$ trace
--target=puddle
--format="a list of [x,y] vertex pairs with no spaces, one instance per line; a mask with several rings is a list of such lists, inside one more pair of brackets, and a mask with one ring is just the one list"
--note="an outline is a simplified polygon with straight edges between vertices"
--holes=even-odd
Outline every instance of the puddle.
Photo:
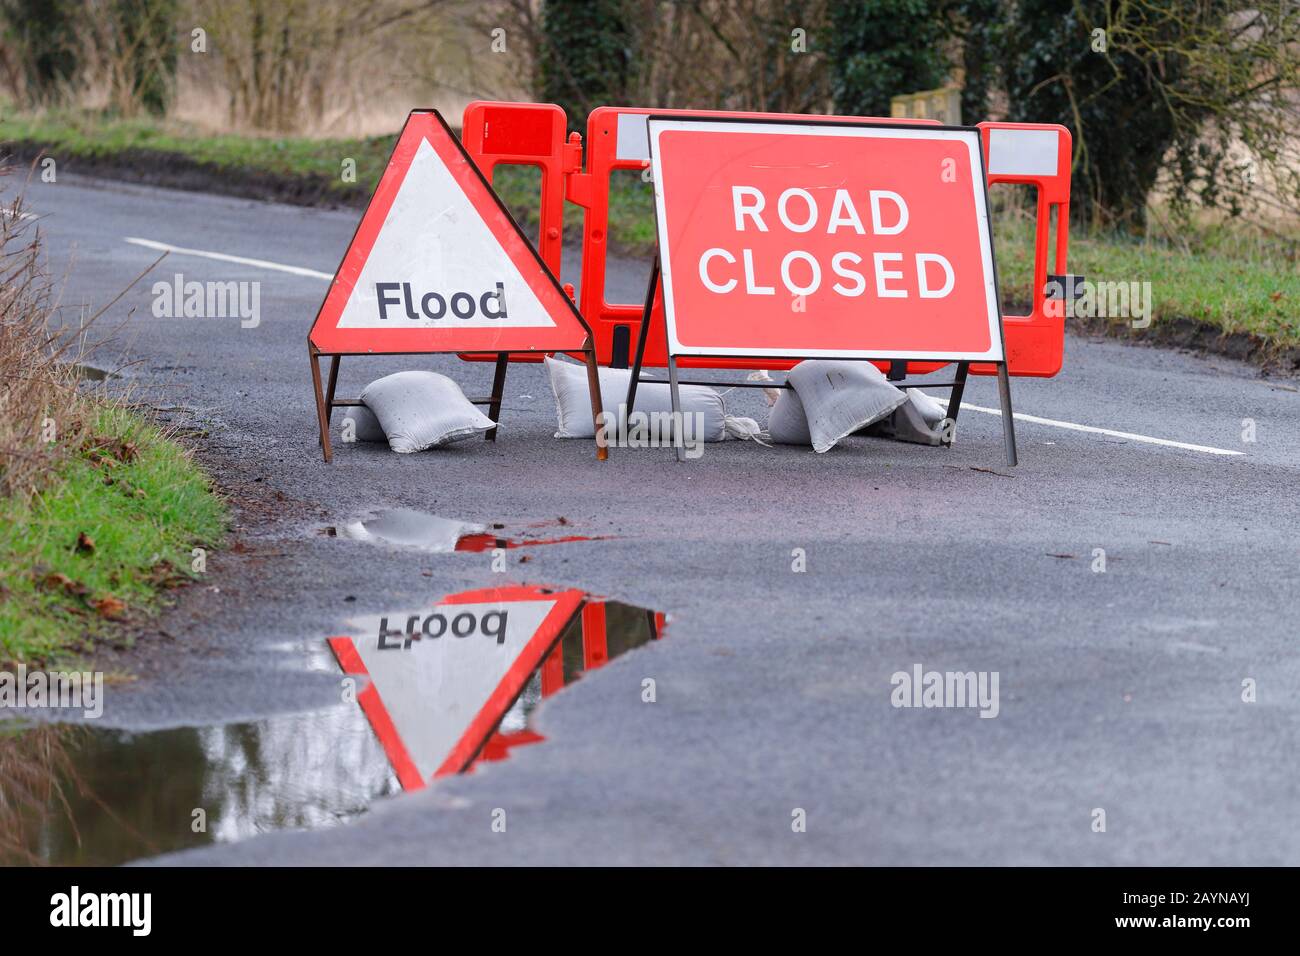
[[254,722],[133,733],[84,725],[41,725],[25,728],[0,727],[0,864],[110,865],[180,849],[243,839],[269,830],[336,825],[362,813],[374,799],[400,791],[400,784],[365,718],[352,706],[322,712],[281,716]]
[[515,746],[541,740],[527,722],[536,705],[588,671],[663,634],[664,615],[628,605],[591,598],[580,591],[518,586],[458,593],[431,607],[397,615],[371,615],[350,621],[349,635],[331,638],[329,644],[342,670],[366,685],[357,697],[405,789],[420,789],[436,777],[467,771],[480,759],[498,759]]
[[595,668],[662,635],[665,616],[642,608],[590,598],[582,591],[510,586],[456,594],[411,613],[358,618],[327,644],[341,671],[355,679],[355,702],[318,712],[279,716],[253,722],[141,732],[101,729],[89,724],[20,726],[0,722],[0,864],[111,865],[186,848],[241,840],[270,830],[329,827],[357,817],[380,797],[424,787],[436,777],[473,770],[480,762],[504,759],[513,748],[542,741],[530,718],[542,701]]
[[78,378],[90,381],[105,381],[111,379],[118,379],[123,376],[117,372],[102,368],[86,363],[69,363],[69,367],[75,372]]
[[460,552],[484,552],[499,548],[508,549],[528,546],[599,540],[604,538],[580,535],[557,535],[543,536],[539,531],[567,527],[568,521],[562,518],[528,525],[514,537],[508,537],[497,534],[505,525],[495,524],[491,526],[446,518],[412,509],[398,508],[379,511],[369,517],[323,529],[326,535],[436,553]]

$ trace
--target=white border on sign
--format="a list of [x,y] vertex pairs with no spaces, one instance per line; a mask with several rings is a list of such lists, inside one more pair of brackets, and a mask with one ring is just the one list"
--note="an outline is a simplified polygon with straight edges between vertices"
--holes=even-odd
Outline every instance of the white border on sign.
[[[806,124],[774,122],[715,121],[691,119],[665,119],[648,116],[647,123],[655,198],[669,355],[837,358],[1003,362],[1004,348],[985,188],[980,137],[978,129],[870,126],[822,121]],[[922,139],[964,141],[970,153],[970,168],[982,178],[972,177],[972,193],[978,218],[991,348],[984,353],[806,349],[801,347],[756,349],[733,346],[684,346],[676,336],[671,267],[664,190],[658,138],[665,131],[778,135],[858,137],[880,139]]]

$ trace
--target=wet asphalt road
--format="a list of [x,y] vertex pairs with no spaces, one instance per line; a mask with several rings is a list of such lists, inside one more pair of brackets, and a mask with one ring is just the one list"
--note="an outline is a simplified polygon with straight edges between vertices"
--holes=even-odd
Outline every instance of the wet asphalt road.
[[[325,281],[175,254],[155,271],[164,278],[261,281],[261,324],[244,330],[235,319],[154,319],[146,281],[105,315],[139,398],[193,409],[181,417],[208,432],[197,453],[235,503],[243,552],[213,556],[207,579],[160,622],[173,639],[142,643],[139,681],[114,686],[103,722],[143,729],[337,706],[340,677],[322,642],[355,616],[424,606],[446,593],[513,582],[575,586],[670,614],[667,639],[624,656],[544,704],[537,726],[548,742],[424,792],[386,801],[346,828],[266,836],[164,859],[190,863],[435,863],[1300,864],[1299,661],[1297,642],[1300,393],[1243,365],[1110,341],[1068,340],[1065,371],[1053,381],[1012,381],[1019,413],[1247,453],[1224,457],[1032,422],[1019,423],[1021,467],[1004,472],[998,417],[966,411],[952,451],[854,438],[827,455],[734,442],[709,446],[700,461],[679,465],[668,450],[616,450],[599,466],[588,443],[553,440],[554,404],[538,367],[512,367],[499,440],[404,457],[380,447],[340,446],[332,467],[319,460],[305,342]],[[357,216],[64,177],[29,189],[57,270],[70,272],[64,305],[106,302],[157,256],[127,236],[333,272]],[[494,575],[489,554],[414,555],[319,535],[321,527],[385,504],[508,526],[564,515],[575,534],[613,535],[612,540],[529,549],[531,561]],[[890,675],[913,668],[999,672],[1000,713],[892,707]],[[438,358],[344,361],[339,395],[355,395],[369,379],[411,365],[444,370],[481,395],[492,366]],[[617,287],[635,301],[644,281],[638,263],[616,263]],[[996,407],[994,381],[980,378],[966,391],[968,404]],[[758,394],[731,394],[734,413],[764,417]],[[792,572],[792,549],[806,550],[807,572]],[[644,678],[656,680],[657,702],[642,703]],[[794,809],[806,810],[807,832],[791,832]],[[1093,832],[1094,807],[1106,809],[1106,833]],[[1093,548],[1105,548],[1107,571],[1093,572]],[[506,810],[506,833],[492,830],[494,808]],[[1245,418],[1255,420],[1257,442],[1241,441]],[[1241,700],[1246,678],[1257,684],[1257,702]]]

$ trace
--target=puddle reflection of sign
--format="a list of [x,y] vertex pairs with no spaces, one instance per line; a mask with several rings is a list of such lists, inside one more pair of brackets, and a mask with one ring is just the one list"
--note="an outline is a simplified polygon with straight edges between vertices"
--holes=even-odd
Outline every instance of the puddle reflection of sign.
[[466,770],[583,603],[583,591],[553,591],[532,587],[512,587],[468,592],[451,596],[429,610],[398,619],[377,616],[356,621],[361,637],[331,637],[329,644],[345,674],[368,676],[370,683],[357,697],[386,752],[404,789],[418,789],[434,777]]
[[979,135],[977,129],[850,124],[731,121],[651,117],[649,131],[656,192],[659,244],[670,355],[820,357],[958,361],[1002,361],[1003,349]]

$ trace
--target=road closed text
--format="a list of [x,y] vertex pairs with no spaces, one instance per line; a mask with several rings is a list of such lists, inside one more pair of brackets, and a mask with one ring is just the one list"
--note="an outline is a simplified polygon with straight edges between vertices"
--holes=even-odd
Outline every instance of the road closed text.
[[998,360],[1002,346],[978,132],[921,126],[884,128],[860,124],[719,122],[706,119],[650,118],[649,124],[668,344],[677,354]]
[[[849,299],[870,295],[880,299],[944,299],[952,293],[957,278],[949,258],[936,251],[902,251],[867,247],[866,238],[904,236],[910,221],[909,203],[896,191],[872,188],[856,195],[846,188],[811,190],[795,186],[773,195],[756,186],[739,184],[731,186],[732,225],[740,240],[733,246],[712,246],[699,255],[698,275],[703,288],[721,296],[740,291],[749,296],[773,296],[780,290],[794,296],[812,295],[824,289]],[[806,244],[819,250],[800,249],[795,241],[786,244],[783,252],[770,253],[771,243],[760,248],[744,239],[778,231],[794,239],[803,235],[818,240]],[[825,235],[831,237],[833,249],[826,251]]]

